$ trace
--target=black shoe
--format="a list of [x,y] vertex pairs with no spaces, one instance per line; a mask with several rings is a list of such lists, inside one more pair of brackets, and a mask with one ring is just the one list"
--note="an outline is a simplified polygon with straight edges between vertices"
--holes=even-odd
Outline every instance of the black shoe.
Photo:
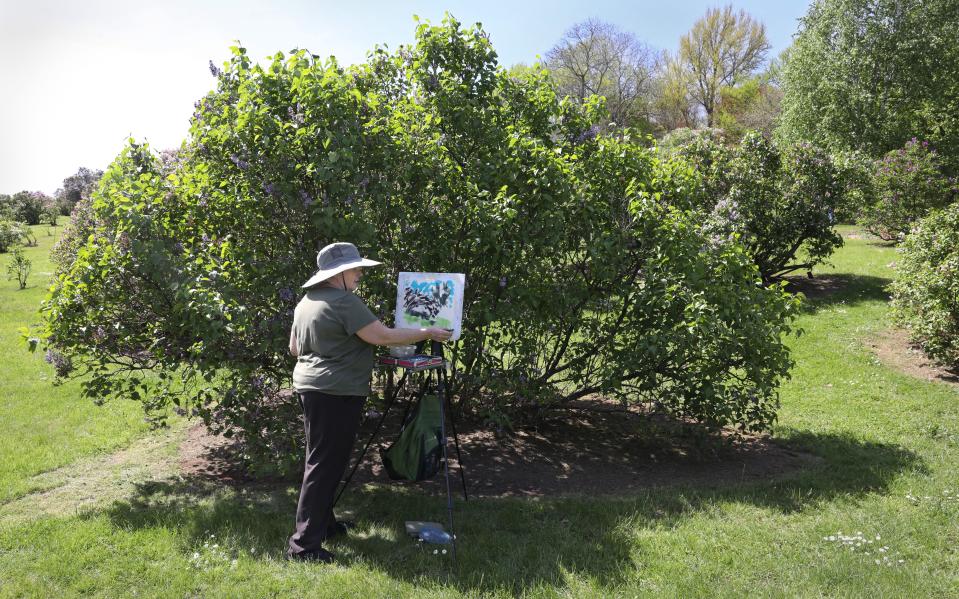
[[297,554],[289,553],[286,554],[286,559],[290,561],[319,562],[322,563],[333,563],[334,559],[334,554],[322,548]]
[[331,527],[327,529],[327,539],[332,539],[337,537],[344,536],[348,533],[348,531],[356,527],[355,522],[347,520],[341,520],[335,522]]

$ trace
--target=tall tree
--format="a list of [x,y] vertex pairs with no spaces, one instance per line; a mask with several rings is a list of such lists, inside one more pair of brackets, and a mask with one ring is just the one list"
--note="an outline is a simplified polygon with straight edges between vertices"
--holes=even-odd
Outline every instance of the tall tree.
[[692,98],[705,112],[707,126],[714,126],[715,115],[722,88],[735,85],[752,74],[763,62],[770,47],[765,31],[765,26],[742,10],[735,13],[731,5],[723,8],[709,9],[680,40],[680,60],[689,72],[692,80],[690,91]]
[[685,69],[678,56],[664,54],[658,65],[653,85],[652,118],[659,133],[666,133],[678,128],[694,128],[698,125],[699,121],[695,107],[690,95],[690,89],[692,81],[689,71]]
[[573,25],[558,43],[546,53],[545,62],[553,77],[561,95],[568,95],[581,101],[592,95],[605,96],[612,120],[618,124],[647,128],[649,121],[652,76],[656,60],[656,53],[634,35],[606,22],[592,19]]
[[902,146],[914,136],[931,142],[955,170],[959,170],[959,7],[956,0],[815,0],[802,20],[793,45],[785,54],[781,80],[784,92],[783,113],[777,135],[786,140],[811,140],[835,150],[848,149],[859,150],[877,157]]
[[765,137],[771,137],[781,109],[782,90],[772,82],[768,73],[764,73],[751,78],[736,86],[721,88],[716,123],[732,138],[739,139],[749,130],[760,131]]

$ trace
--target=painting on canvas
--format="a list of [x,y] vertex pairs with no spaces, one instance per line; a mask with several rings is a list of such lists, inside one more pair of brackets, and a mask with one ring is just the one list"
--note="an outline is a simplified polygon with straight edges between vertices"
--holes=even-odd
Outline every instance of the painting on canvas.
[[453,329],[452,341],[458,339],[461,333],[463,304],[463,293],[465,285],[465,275],[460,273],[428,273],[400,272],[398,281],[395,325],[400,328],[417,328],[433,326],[443,328]]

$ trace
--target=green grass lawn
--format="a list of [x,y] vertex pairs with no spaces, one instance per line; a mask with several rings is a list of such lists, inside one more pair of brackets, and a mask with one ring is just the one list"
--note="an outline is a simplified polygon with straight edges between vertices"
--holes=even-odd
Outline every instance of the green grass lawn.
[[79,386],[75,381],[53,387],[54,372],[41,353],[29,354],[18,330],[38,322],[38,307],[46,293],[53,269],[49,256],[53,244],[63,229],[62,225],[54,229],[42,225],[31,227],[39,245],[24,249],[24,254],[33,263],[26,289],[20,290],[16,280],[8,280],[6,270],[11,254],[0,254],[0,391],[0,481],[0,503],[41,488],[45,484],[36,475],[71,463],[79,458],[125,446],[147,431],[140,408],[135,404],[112,403],[100,408],[79,398]]
[[[22,353],[14,338],[17,327],[32,320],[40,292],[2,289],[3,438],[0,442],[0,560],[0,596],[309,596],[332,597],[411,596],[739,597],[744,596],[959,597],[959,392],[946,384],[910,378],[879,363],[863,345],[873,334],[890,326],[885,292],[896,250],[862,239],[847,238],[846,244],[833,258],[834,266],[817,270],[841,285],[834,293],[811,299],[799,323],[805,334],[789,341],[798,365],[782,390],[782,411],[773,435],[785,445],[820,456],[819,464],[785,479],[705,488],[660,488],[618,499],[584,497],[557,499],[480,499],[457,503],[458,556],[456,566],[405,539],[401,529],[404,519],[441,518],[444,500],[401,489],[374,485],[351,490],[343,500],[360,524],[356,534],[331,546],[339,560],[336,566],[292,565],[281,560],[286,537],[291,531],[297,489],[284,485],[226,489],[166,475],[131,474],[124,486],[102,489],[103,501],[71,510],[31,510],[31,504],[49,500],[50,493],[22,496],[34,488],[36,473],[73,463],[84,473],[98,463],[95,454],[145,435],[136,410],[120,405],[97,409],[77,400],[75,386],[50,387],[50,373],[39,358]],[[127,461],[169,460],[170,448],[152,435],[128,448]],[[35,265],[45,260],[43,247],[32,250]]]

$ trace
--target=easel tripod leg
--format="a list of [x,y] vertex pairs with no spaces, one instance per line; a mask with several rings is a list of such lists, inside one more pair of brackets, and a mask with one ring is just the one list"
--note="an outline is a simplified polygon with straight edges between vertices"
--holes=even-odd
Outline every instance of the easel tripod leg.
[[448,518],[451,540],[451,560],[455,564],[456,547],[455,532],[453,520],[453,504],[449,473],[448,453],[447,449],[448,443],[446,432],[445,419],[445,414],[446,410],[444,404],[448,401],[448,397],[445,386],[445,381],[441,370],[437,375],[437,391],[440,397],[442,450],[443,456],[445,483],[446,485]]
[[468,501],[467,487],[465,477],[465,470],[463,465],[453,411],[449,389],[448,378],[444,368],[442,372],[443,383],[446,393],[445,393],[447,408],[449,415],[450,422],[457,458],[462,487],[465,501]]

